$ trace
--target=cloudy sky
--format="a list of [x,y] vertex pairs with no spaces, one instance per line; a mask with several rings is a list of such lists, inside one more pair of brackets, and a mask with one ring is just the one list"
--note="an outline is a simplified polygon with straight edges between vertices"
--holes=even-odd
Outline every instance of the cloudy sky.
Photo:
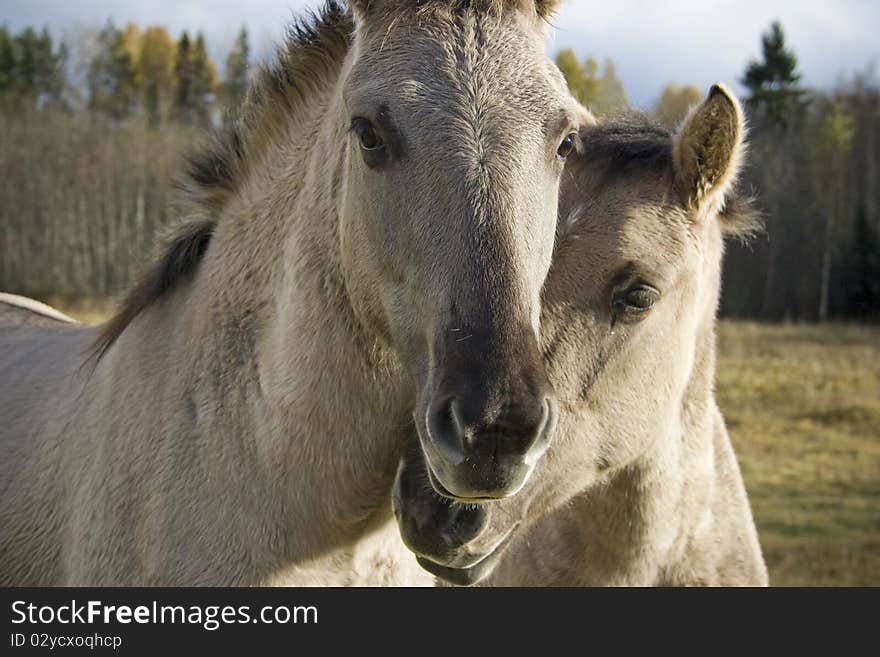
[[[800,61],[800,68],[807,85],[830,87],[842,76],[873,69],[876,77],[880,68],[880,0],[645,0],[569,0],[554,19],[548,49],[551,54],[564,47],[573,47],[581,56],[612,57],[631,100],[644,108],[654,103],[665,83],[695,84],[703,88],[718,80],[734,85],[749,59],[759,54],[759,35],[774,19],[780,20]],[[213,56],[221,63],[241,24],[248,25],[256,51],[265,54],[282,35],[284,23],[304,7],[316,7],[321,0],[57,0],[0,0],[0,21],[15,31],[25,25],[48,25],[56,34],[71,35],[81,28],[95,28],[111,18],[119,25],[128,22],[165,25],[175,34],[185,28],[204,30]]]

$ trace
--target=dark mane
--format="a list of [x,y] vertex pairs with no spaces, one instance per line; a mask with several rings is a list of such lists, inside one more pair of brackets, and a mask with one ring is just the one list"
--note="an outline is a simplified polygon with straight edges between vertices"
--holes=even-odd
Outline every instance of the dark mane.
[[186,176],[179,184],[184,194],[183,204],[197,220],[183,222],[165,239],[158,258],[124,299],[118,312],[105,324],[90,351],[90,357],[98,362],[136,316],[195,272],[209,246],[219,215],[249,173],[248,166],[259,158],[286,123],[294,108],[323,80],[338,67],[348,49],[354,31],[350,12],[334,0],[328,0],[318,14],[309,15],[291,25],[273,64],[259,68],[237,117],[229,126],[216,132],[205,147],[189,155]]
[[[645,113],[630,110],[603,120],[600,124],[582,129],[583,152],[579,159],[583,166],[600,165],[606,178],[610,178],[634,171],[659,173],[670,171],[673,164],[672,159],[673,132]],[[724,207],[719,215],[724,233],[745,240],[760,232],[763,228],[760,213],[755,209],[751,195],[743,193],[738,184],[726,197]]]
[[455,14],[470,10],[499,14],[508,9],[524,11],[534,11],[540,18],[547,19],[554,12],[562,0],[377,0],[349,0],[349,3],[366,13],[372,12],[378,13],[384,21],[404,11],[414,11],[423,13],[442,12]]
[[284,124],[292,109],[305,98],[330,72],[338,67],[348,50],[354,30],[351,14],[335,0],[328,0],[317,14],[308,14],[288,27],[284,43],[280,46],[273,63],[259,67],[235,120],[228,126],[215,132],[206,147],[188,156],[187,177],[181,185],[192,203],[204,210],[215,211],[222,209],[248,174],[248,165],[258,158],[271,139]]
[[91,349],[91,356],[98,361],[115,342],[132,320],[155,301],[177,286],[182,281],[189,278],[196,269],[208,247],[215,228],[215,222],[211,220],[186,222],[176,229],[170,238],[166,241],[160,258],[128,293],[122,302],[119,310],[102,328]]

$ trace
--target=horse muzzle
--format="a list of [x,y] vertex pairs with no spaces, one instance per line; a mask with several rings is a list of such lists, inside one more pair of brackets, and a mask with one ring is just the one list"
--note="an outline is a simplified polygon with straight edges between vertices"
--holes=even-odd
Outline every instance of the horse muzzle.
[[426,458],[430,482],[437,492],[446,497],[461,501],[482,501],[509,497],[518,492],[527,481],[537,462],[548,448],[556,424],[557,412],[556,402],[549,396],[540,398],[540,406],[506,405],[504,413],[487,423],[475,413],[469,414],[466,408],[457,398],[445,399],[431,406],[420,428],[419,434]]
[[450,583],[458,585],[473,585],[491,573],[516,530],[516,523],[499,536],[493,536],[489,524],[489,505],[462,503],[437,494],[429,483],[430,475],[418,446],[413,446],[402,459],[392,491],[392,505],[402,539],[407,547],[415,554],[419,563],[425,570]]

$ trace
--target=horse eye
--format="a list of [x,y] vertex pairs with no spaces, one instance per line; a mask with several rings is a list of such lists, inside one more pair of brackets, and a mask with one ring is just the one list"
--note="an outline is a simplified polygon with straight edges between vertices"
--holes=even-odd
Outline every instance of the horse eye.
[[615,305],[619,310],[636,315],[648,312],[660,297],[660,293],[654,288],[646,285],[640,284],[626,290],[615,301]]
[[574,150],[576,142],[576,133],[571,133],[566,136],[558,147],[557,154],[560,159],[564,161],[571,155]]
[[384,144],[381,138],[376,132],[371,122],[364,118],[358,117],[353,119],[351,128],[359,137],[361,148],[366,151],[374,151],[382,148]]

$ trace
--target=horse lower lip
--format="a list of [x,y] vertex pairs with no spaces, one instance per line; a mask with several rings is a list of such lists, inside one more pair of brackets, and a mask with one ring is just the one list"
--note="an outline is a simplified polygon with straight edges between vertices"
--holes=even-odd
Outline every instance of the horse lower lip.
[[441,565],[423,557],[417,556],[417,560],[421,567],[433,575],[447,582],[460,586],[468,586],[476,583],[481,579],[480,574],[481,569],[479,565],[469,568],[454,568]]

